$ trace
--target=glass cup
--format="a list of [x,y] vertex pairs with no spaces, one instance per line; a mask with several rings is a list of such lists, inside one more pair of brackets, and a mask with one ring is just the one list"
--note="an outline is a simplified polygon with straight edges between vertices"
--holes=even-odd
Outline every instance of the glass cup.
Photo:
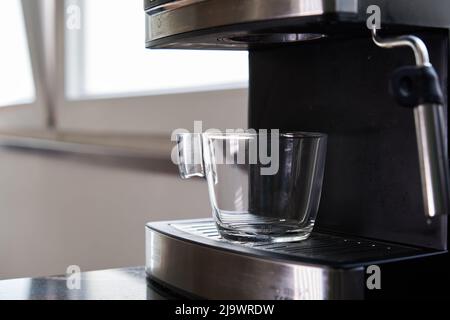
[[182,133],[177,135],[178,161],[181,176],[184,180],[195,176],[207,178],[209,196],[214,218],[220,235],[227,240],[242,242],[286,242],[304,240],[309,236],[313,228],[319,206],[325,161],[327,138],[326,134],[301,132],[281,133],[273,129],[271,133],[251,131],[228,133],[213,132],[203,133]]

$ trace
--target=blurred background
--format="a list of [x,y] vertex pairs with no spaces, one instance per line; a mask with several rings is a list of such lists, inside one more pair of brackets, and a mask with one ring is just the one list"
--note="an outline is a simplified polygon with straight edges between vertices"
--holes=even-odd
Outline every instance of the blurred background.
[[150,221],[204,217],[211,215],[206,185],[202,180],[181,181],[169,157],[172,149],[171,133],[178,128],[193,130],[194,120],[203,121],[203,128],[246,128],[248,67],[246,52],[145,50],[145,20],[142,0],[1,0],[0,6],[0,279],[60,274],[64,274],[68,265],[79,265],[83,271],[144,265],[144,225]]

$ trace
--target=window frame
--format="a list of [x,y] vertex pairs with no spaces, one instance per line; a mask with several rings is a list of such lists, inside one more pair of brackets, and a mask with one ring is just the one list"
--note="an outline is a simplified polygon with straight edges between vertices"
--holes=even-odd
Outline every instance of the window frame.
[[[163,94],[106,98],[86,98],[78,100],[70,100],[66,99],[65,54],[66,9],[69,4],[65,1],[51,0],[44,0],[52,3],[53,11],[47,8],[46,12],[52,12],[54,41],[53,46],[46,46],[47,56],[52,56],[55,64],[52,95],[55,99],[53,106],[55,125],[57,129],[68,131],[100,132],[152,134],[158,135],[171,133],[175,128],[193,129],[193,122],[199,120],[203,121],[204,129],[211,128],[247,128],[247,114],[248,88],[240,88],[200,91],[183,93]],[[145,19],[145,13],[142,9],[142,19]],[[144,38],[141,45],[145,45]],[[184,106],[179,105],[181,100]]]
[[43,39],[41,14],[37,14],[41,9],[37,1],[33,0],[21,0],[21,2],[30,59],[33,81],[35,89],[35,98],[33,102],[25,104],[18,104],[3,106],[0,109],[0,129],[3,131],[14,130],[19,128],[29,130],[39,130],[49,126],[51,119],[46,90],[45,61],[43,53]]

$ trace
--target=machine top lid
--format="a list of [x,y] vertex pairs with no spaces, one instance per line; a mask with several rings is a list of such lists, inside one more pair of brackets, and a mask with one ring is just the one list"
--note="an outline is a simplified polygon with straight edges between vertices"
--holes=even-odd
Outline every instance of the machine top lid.
[[446,28],[450,28],[450,1],[432,0],[403,0],[395,1],[373,0],[145,0],[145,10],[147,14],[147,46],[153,48],[183,48],[194,49],[211,48],[246,49],[258,42],[268,44],[316,39],[325,34],[363,33],[367,31],[366,22],[369,16],[368,11],[369,6],[377,5],[380,10],[382,26],[396,26]]
[[156,8],[165,7],[175,6],[176,5],[178,7],[193,3],[203,1],[207,1],[205,0],[144,0],[144,6],[146,11],[149,10],[155,10]]
[[[238,49],[246,48],[247,43],[255,40],[265,43],[301,41],[320,38],[322,36],[321,32],[298,32],[294,30],[290,32],[274,32],[260,31],[267,28],[269,23],[275,21],[275,26],[270,26],[276,28],[286,25],[286,20],[301,18],[302,22],[297,21],[294,25],[299,27],[310,18],[344,14],[356,15],[358,8],[358,0],[207,0],[145,0],[145,7],[147,18],[147,44],[151,47],[214,47]],[[202,33],[201,38],[187,40],[187,34]],[[232,28],[233,31],[228,30],[222,35],[223,28]],[[174,42],[172,37],[184,39]]]

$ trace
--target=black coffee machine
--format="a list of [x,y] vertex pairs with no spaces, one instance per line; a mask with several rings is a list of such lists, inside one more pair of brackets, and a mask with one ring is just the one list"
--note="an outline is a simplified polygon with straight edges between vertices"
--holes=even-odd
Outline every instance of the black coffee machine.
[[[146,228],[146,271],[150,282],[186,296],[213,299],[344,299],[407,297],[438,297],[446,293],[450,278],[447,231],[448,198],[447,111],[450,2],[436,0],[145,0],[148,48],[249,50],[249,127],[301,131],[323,132],[329,135],[324,185],[315,231],[308,240],[296,243],[247,246],[228,243],[219,237],[212,220],[176,221],[149,223]],[[381,15],[381,30],[368,29],[367,18],[378,11]],[[380,276],[378,286],[369,284],[377,271]]]

